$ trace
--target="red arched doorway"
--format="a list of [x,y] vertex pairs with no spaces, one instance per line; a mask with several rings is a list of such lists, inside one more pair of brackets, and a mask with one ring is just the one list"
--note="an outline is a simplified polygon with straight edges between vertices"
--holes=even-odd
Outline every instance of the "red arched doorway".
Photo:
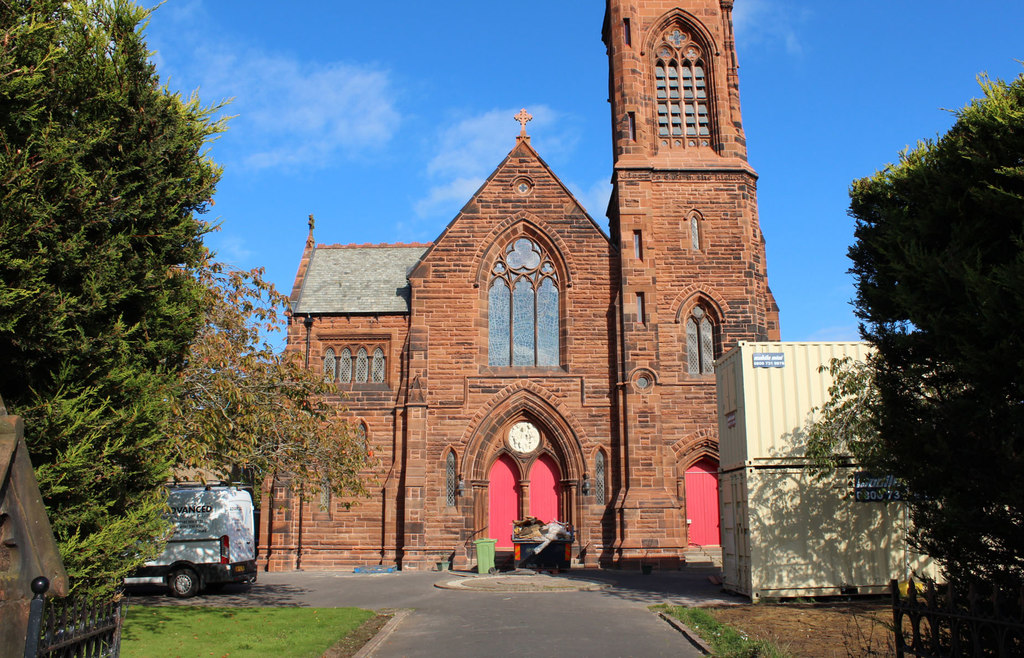
[[530,515],[535,517],[546,523],[559,519],[560,513],[560,469],[554,460],[548,455],[544,454],[535,461],[532,467],[529,479],[530,503]]
[[685,470],[686,517],[688,522],[688,537],[690,545],[720,545],[717,462],[708,458],[703,458]]
[[489,479],[489,513],[488,536],[493,539],[497,540],[496,547],[501,548],[511,548],[513,523],[518,517],[519,511],[519,488],[515,462],[507,455],[502,455],[491,467]]

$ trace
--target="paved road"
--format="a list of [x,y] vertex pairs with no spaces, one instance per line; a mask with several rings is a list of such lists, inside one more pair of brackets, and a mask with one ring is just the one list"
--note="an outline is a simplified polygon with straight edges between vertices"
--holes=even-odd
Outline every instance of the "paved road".
[[[708,581],[709,571],[697,569],[644,575],[631,572],[574,570],[561,578],[608,582],[612,586],[598,591],[517,592],[440,589],[433,585],[461,577],[454,574],[410,571],[387,574],[358,574],[338,572],[260,573],[259,582],[250,589],[229,586],[222,592],[189,599],[184,604],[217,606],[288,605],[324,607],[353,606],[371,609],[395,608],[412,610],[372,654],[380,658],[399,656],[536,656],[541,655],[612,656],[700,656],[683,636],[646,609],[656,603],[692,604],[741,602]],[[131,592],[133,604],[177,605],[183,603],[156,589],[136,589]]]

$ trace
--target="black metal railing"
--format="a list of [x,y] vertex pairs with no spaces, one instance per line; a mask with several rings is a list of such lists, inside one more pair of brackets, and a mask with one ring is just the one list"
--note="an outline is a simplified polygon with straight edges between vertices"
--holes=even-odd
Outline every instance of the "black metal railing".
[[31,586],[34,596],[30,606],[28,629],[24,658],[46,657],[51,658],[119,658],[121,633],[127,605],[125,598],[115,601],[98,601],[81,598],[45,599],[44,595],[49,586],[48,579],[42,577],[34,579]]
[[926,583],[919,595],[919,586],[911,579],[908,584],[906,596],[901,595],[897,581],[891,581],[894,641],[896,657],[913,656],[920,658],[958,657],[1011,657],[1024,656],[1024,589],[1010,597],[993,586],[991,596],[981,596],[973,585],[969,587],[966,596],[955,586],[949,585],[938,588],[931,582]]

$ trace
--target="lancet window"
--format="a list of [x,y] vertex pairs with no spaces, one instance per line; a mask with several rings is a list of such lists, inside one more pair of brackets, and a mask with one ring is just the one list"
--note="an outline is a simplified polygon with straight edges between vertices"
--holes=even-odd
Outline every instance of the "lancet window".
[[456,472],[456,458],[454,452],[449,451],[445,459],[446,503],[447,506],[454,506],[456,503],[457,485]]
[[701,306],[695,306],[686,321],[686,348],[688,373],[692,375],[714,374],[715,341],[715,327],[708,314]]
[[387,383],[387,367],[384,347],[371,345],[346,345],[337,353],[333,347],[326,348],[323,358],[323,375],[324,381],[345,384],[360,383]]

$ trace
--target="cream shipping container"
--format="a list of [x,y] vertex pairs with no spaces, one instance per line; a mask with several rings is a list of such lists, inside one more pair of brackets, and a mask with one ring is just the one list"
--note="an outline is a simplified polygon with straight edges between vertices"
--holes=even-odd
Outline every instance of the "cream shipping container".
[[719,484],[724,588],[758,601],[763,598],[884,593],[891,579],[905,580],[912,575],[936,576],[933,563],[907,546],[908,512],[891,477],[868,474],[854,464],[840,468],[831,476],[815,480],[806,457],[806,429],[813,420],[813,410],[827,401],[832,377],[819,369],[833,358],[866,359],[870,349],[864,342],[741,342],[716,362],[720,450]]

